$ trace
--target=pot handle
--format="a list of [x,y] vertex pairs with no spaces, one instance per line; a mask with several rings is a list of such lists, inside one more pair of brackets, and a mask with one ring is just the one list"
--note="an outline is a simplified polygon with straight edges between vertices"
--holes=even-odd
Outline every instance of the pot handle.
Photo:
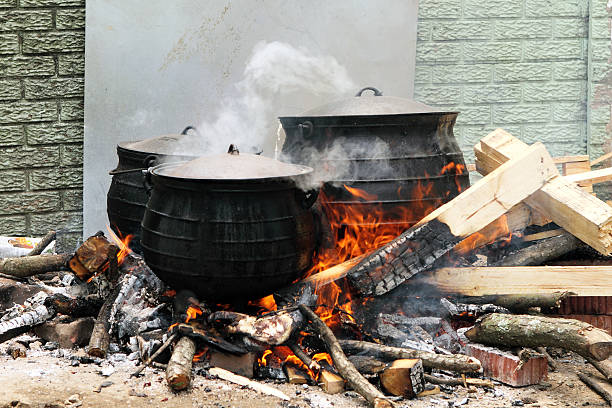
[[319,189],[313,189],[305,191],[298,189],[296,194],[297,198],[301,205],[304,209],[308,209],[316,202],[319,193]]
[[151,192],[153,188],[151,180],[151,168],[146,168],[148,169],[141,169],[143,176],[143,185],[145,189],[146,193],[149,197],[151,196]]
[[189,130],[193,130],[196,135],[200,136],[199,132],[195,126],[189,125],[185,127],[181,133],[181,135],[187,135],[189,131]]
[[314,126],[312,122],[310,121],[305,121],[305,122],[298,124],[297,127],[298,134],[302,139],[304,138],[308,138],[312,135],[314,130]]
[[367,90],[370,90],[374,92],[374,96],[381,96],[383,95],[381,91],[376,88],[372,87],[364,87],[364,88],[357,92],[358,93],[354,96],[358,97],[362,96],[362,93]]

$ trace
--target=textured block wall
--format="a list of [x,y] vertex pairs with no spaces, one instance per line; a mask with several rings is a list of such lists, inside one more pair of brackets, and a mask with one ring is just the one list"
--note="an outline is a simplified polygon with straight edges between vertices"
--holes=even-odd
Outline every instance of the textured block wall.
[[[609,120],[609,112],[592,110],[593,120],[597,116],[597,125],[587,126],[587,105],[591,80],[589,69],[602,73],[608,64],[610,40],[605,0],[492,0],[485,2],[474,0],[419,0],[419,13],[415,99],[432,105],[460,111],[455,132],[468,161],[473,161],[472,146],[493,128],[502,127],[526,142],[543,141],[554,155],[586,154],[589,139],[595,152],[607,137],[605,125]],[[596,38],[589,38],[589,24],[595,26]]]
[[76,240],[82,233],[82,152],[83,128],[85,12],[84,0],[0,0],[0,235],[41,235],[52,229],[64,229],[69,239]]

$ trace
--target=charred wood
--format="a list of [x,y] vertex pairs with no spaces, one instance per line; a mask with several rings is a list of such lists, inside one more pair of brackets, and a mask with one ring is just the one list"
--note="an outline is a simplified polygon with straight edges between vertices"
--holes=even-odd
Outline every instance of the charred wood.
[[381,360],[374,357],[363,355],[352,355],[347,357],[350,361],[360,373],[368,375],[374,375],[378,374],[383,371],[387,367],[387,363]]
[[82,280],[87,280],[92,276],[103,271],[104,267],[109,263],[109,248],[112,244],[104,237],[103,233],[100,232],[95,235],[88,238],[77,250],[74,255],[69,261],[69,268]]
[[175,391],[180,391],[188,388],[191,382],[191,373],[193,358],[196,351],[196,346],[194,341],[188,337],[181,337],[176,344],[166,370],[166,377],[168,385]]
[[504,307],[489,303],[481,304],[476,304],[454,303],[445,298],[441,298],[440,302],[448,311],[451,317],[462,316],[466,315],[473,316],[477,316],[489,313],[496,313],[507,314],[511,312]]
[[47,255],[38,255],[21,257],[0,259],[0,272],[11,277],[24,278],[41,273],[55,271],[66,268],[66,266],[71,256],[70,254],[49,254]]
[[500,306],[516,313],[525,312],[532,308],[537,307],[543,309],[558,309],[563,299],[573,294],[566,291],[564,292],[529,294],[499,295],[471,296],[459,297],[461,301],[477,304],[492,304]]
[[43,304],[41,304],[36,307],[16,317],[7,320],[0,323],[0,343],[25,332],[35,325],[42,323],[50,319],[54,315],[54,311]]
[[579,239],[568,233],[541,240],[532,245],[522,248],[510,253],[490,266],[521,266],[540,265],[550,260],[558,258],[576,249],[582,243]]
[[521,347],[530,347],[535,348],[543,346],[558,347],[575,352],[586,358],[591,358],[599,362],[609,357],[612,344],[612,337],[606,332],[581,321],[570,319],[551,318],[538,316],[524,315],[490,314],[479,319],[474,326],[465,333],[466,337],[471,341],[494,346]]
[[112,309],[122,288],[122,280],[116,286],[111,294],[104,302],[98,313],[89,343],[88,350],[88,354],[94,357],[105,358],[110,344],[110,333],[112,325],[111,318]]
[[56,232],[52,230],[51,229],[41,240],[27,255],[28,256],[40,255],[47,247],[52,242],[56,239]]
[[58,313],[75,317],[81,317],[96,316],[104,302],[98,295],[90,295],[79,297],[70,297],[60,293],[54,293],[56,294],[49,295],[45,301],[45,305],[54,309]]
[[178,333],[175,333],[170,336],[167,339],[148,359],[144,361],[142,365],[137,368],[130,376],[137,376],[148,366],[152,364],[157,357],[167,349],[178,336]]
[[366,379],[361,375],[348,359],[344,353],[337,339],[329,328],[311,309],[304,305],[300,305],[299,309],[303,314],[306,319],[310,321],[312,326],[322,339],[339,373],[349,384],[352,388],[366,399],[372,407],[393,407],[393,403],[387,399],[383,394]]
[[403,348],[391,347],[367,342],[352,340],[340,340],[339,342],[344,351],[348,354],[364,354],[387,361],[399,359],[422,359],[424,367],[434,368],[458,372],[477,372],[481,370],[481,363],[475,358],[459,354],[449,355],[444,355]]

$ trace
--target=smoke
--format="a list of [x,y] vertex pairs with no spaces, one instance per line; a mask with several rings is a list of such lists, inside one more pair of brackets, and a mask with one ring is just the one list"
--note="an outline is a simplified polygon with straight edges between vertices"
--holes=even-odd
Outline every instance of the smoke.
[[276,124],[271,123],[278,113],[272,111],[275,105],[273,102],[282,95],[297,91],[302,91],[317,95],[327,95],[337,97],[357,88],[344,67],[333,57],[316,55],[303,48],[296,48],[284,42],[260,42],[255,47],[245,67],[242,80],[234,85],[229,94],[220,104],[219,108],[213,115],[198,126],[199,133],[203,136],[203,148],[206,154],[219,154],[227,151],[229,143],[236,143],[243,152],[254,152],[260,147],[274,139]]

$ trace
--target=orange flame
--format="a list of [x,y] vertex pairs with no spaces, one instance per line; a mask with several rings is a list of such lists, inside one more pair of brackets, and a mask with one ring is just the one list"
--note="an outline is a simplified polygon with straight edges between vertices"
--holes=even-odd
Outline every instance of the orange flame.
[[298,368],[308,373],[309,376],[316,381],[318,377],[318,374],[314,372],[295,355],[291,354],[285,358],[284,363],[288,363],[293,365]]
[[200,361],[203,355],[205,354],[207,350],[205,349],[204,349],[199,352],[195,354],[192,360],[194,362]]
[[267,366],[268,362],[267,359],[269,355],[273,353],[272,350],[268,349],[264,351],[262,355],[258,360],[258,364],[263,367]]
[[[347,260],[367,253],[391,241],[443,203],[446,199],[451,198],[451,191],[446,192],[446,197],[435,197],[433,191],[434,183],[420,180],[412,190],[399,187],[396,192],[399,205],[383,208],[383,204],[367,204],[339,202],[321,190],[320,201],[329,222],[335,243],[333,250],[323,250],[315,254],[313,266],[307,274],[310,275],[330,268]],[[315,311],[332,329],[340,323],[341,315],[337,311],[342,311],[346,318],[352,322],[353,307],[349,287],[339,287],[335,282],[314,288],[318,298],[318,303]],[[455,175],[456,191],[461,192],[460,180],[458,176],[464,173],[466,167],[460,164],[450,163],[441,169],[439,175]],[[344,185],[345,190],[358,200],[377,201],[377,196],[357,188]]]
[[128,236],[122,237],[120,231],[118,237],[107,224],[107,228],[110,237],[114,243],[118,246],[120,250],[117,256],[118,265],[122,264],[126,256],[133,252],[129,247],[129,245],[133,237],[132,233],[127,235]]
[[331,366],[333,366],[333,362],[331,356],[327,353],[316,353],[312,358],[313,360],[318,362],[324,360]]
[[248,302],[248,306],[255,307],[259,308],[261,312],[268,312],[277,310],[277,306],[273,295],[270,295],[263,298],[256,300]]
[[195,319],[203,313],[201,309],[199,307],[195,306],[189,306],[186,312],[187,316],[185,322],[186,323],[187,323],[191,320]]

